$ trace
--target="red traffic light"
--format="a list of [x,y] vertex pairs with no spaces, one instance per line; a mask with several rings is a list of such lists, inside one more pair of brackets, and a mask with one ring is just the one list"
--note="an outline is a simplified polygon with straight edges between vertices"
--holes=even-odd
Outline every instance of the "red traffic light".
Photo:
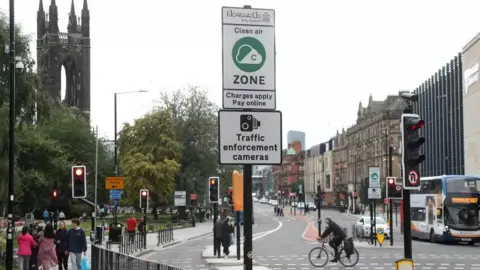
[[213,185],[216,183],[215,179],[210,179],[210,184]]
[[81,168],[76,168],[75,171],[75,175],[78,176],[82,176],[83,174],[83,169]]
[[142,191],[141,195],[144,197],[148,196],[147,195],[147,191]]
[[55,190],[54,189],[52,195],[55,199],[57,196],[57,191]]
[[393,178],[388,178],[388,185],[392,186],[395,185],[395,179]]
[[409,122],[409,127],[408,127],[410,131],[416,131],[424,127],[425,124],[423,120],[419,119],[411,119]]

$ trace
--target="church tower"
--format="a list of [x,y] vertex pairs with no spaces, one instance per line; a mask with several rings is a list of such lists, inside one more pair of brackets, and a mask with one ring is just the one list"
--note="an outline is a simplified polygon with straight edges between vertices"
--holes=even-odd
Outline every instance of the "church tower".
[[[74,1],[72,0],[67,27],[67,32],[60,32],[58,24],[58,11],[55,0],[51,0],[47,13],[44,8],[43,0],[40,0],[37,15],[37,57],[38,73],[41,77],[42,82],[51,96],[61,99],[61,91],[65,91],[65,99],[61,101],[68,106],[79,110],[89,116],[90,110],[90,17],[87,0],[83,0],[83,6],[80,17],[76,15]],[[66,75],[66,89],[61,89],[61,74],[62,66],[64,67]]]

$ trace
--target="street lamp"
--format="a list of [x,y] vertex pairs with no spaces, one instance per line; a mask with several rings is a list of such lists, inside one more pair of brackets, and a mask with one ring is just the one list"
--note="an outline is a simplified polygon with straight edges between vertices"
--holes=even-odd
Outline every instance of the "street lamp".
[[117,155],[118,151],[117,142],[117,135],[118,137],[117,130],[117,95],[124,94],[143,93],[148,92],[148,90],[145,90],[142,89],[134,91],[118,92],[114,93],[114,153],[115,173],[116,177],[118,174],[118,159]]

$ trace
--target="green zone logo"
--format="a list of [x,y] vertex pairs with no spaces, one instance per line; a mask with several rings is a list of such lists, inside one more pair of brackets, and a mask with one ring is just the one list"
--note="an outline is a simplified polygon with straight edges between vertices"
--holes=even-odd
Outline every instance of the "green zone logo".
[[266,58],[266,52],[264,47],[262,43],[258,39],[251,37],[243,37],[236,42],[233,47],[232,52],[232,57],[235,64],[239,69],[243,71],[248,73],[255,72],[262,68],[265,62]]
[[371,176],[372,181],[373,180],[377,180],[378,178],[378,174],[376,173],[372,173]]

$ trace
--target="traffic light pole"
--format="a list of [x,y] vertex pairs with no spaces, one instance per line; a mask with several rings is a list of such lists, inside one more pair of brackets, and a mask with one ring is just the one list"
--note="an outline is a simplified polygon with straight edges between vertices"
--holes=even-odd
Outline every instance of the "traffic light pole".
[[148,232],[147,227],[148,229],[147,224],[147,207],[145,207],[144,210],[144,219],[143,217],[144,223],[143,240],[144,248],[146,251],[147,247],[147,236]]
[[318,236],[320,237],[322,233],[321,226],[322,221],[321,212],[321,197],[322,199],[321,192],[321,187],[319,183],[317,183],[317,209],[318,221],[317,219],[318,225]]
[[252,165],[247,165],[247,164],[243,166],[244,170],[244,182],[243,180],[244,190],[243,194],[244,196],[244,270],[253,270],[253,263],[252,256],[253,258],[252,243],[253,232],[252,225],[253,208],[252,191]]
[[411,205],[410,200],[410,190],[404,189],[403,190],[403,203],[404,209],[403,207],[404,229],[404,257],[410,259],[412,259],[412,248],[411,229],[411,224],[410,209]]
[[[389,221],[390,239],[390,244],[392,247],[394,242],[393,238],[394,236],[393,229],[393,201],[391,197],[389,200],[389,217],[390,223]],[[388,154],[389,158],[388,162],[389,170],[389,176],[393,176],[393,159],[392,161],[393,155],[393,148],[391,145],[388,150]]]
[[13,233],[14,229],[13,212],[14,188],[15,176],[15,126],[16,122],[15,111],[15,74],[16,70],[15,67],[16,63],[15,58],[15,25],[14,14],[15,16],[14,7],[14,0],[9,0],[9,34],[10,38],[9,51],[9,71],[10,75],[9,82],[9,152],[9,165],[8,198],[7,207],[8,213],[7,220],[6,255],[6,270],[13,270],[13,260],[14,246]]
[[[212,215],[213,225],[213,239],[214,255],[217,255],[216,252],[217,252],[216,243],[216,232],[215,227],[217,220],[217,203],[213,203],[213,211]],[[219,254],[218,254],[219,257],[221,255]]]

